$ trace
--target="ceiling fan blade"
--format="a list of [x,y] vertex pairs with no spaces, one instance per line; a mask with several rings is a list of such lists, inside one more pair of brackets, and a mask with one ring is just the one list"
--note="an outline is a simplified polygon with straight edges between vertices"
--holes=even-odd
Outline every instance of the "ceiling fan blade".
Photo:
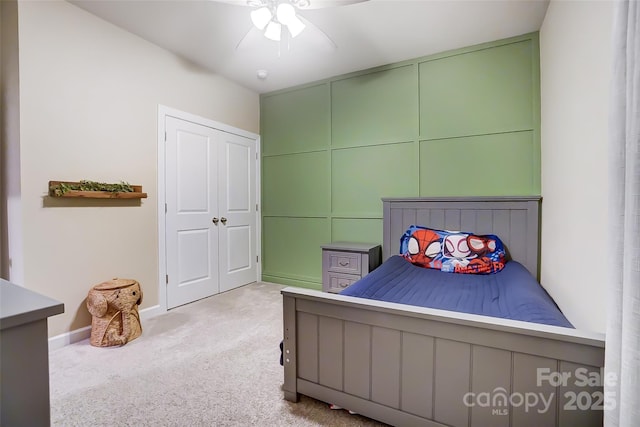
[[[365,2],[370,0],[308,0],[309,5],[305,6],[301,6],[300,9],[308,10],[309,9],[318,9],[332,7],[345,6],[347,5]],[[250,1],[246,0],[210,0],[220,3],[224,3],[239,6],[247,6],[256,7],[260,6],[261,1],[257,0]],[[295,0],[292,2],[295,3]]]
[[248,42],[247,40],[251,38],[252,34],[256,29],[255,27],[251,27],[237,44],[235,47],[236,50],[242,49],[242,48],[246,47],[246,46]]
[[246,6],[256,8],[266,5],[267,1],[268,0],[208,0],[219,3],[223,3],[238,6]]
[[337,49],[337,45],[325,32],[302,16],[298,14],[298,18],[302,20],[307,27],[299,36],[294,39],[290,36],[286,29],[283,28],[283,38],[280,45],[276,42],[266,39],[262,31],[253,26],[249,29],[236,45],[234,50],[248,52],[262,50],[269,48],[273,46],[278,46],[278,53],[281,48],[288,51],[290,43],[298,46],[304,46],[314,51],[333,51]]
[[326,48],[328,47],[331,51],[337,49],[337,45],[324,31],[314,24],[302,16],[303,15],[297,14],[298,18],[302,20],[302,21],[307,27],[306,31],[313,34],[317,35],[317,41],[320,41],[322,45]]
[[314,9],[318,9],[332,7],[344,6],[368,1],[370,0],[309,0],[310,5],[300,8],[305,10]]
[[247,1],[245,0],[210,0],[219,3],[223,3],[240,6],[248,6]]
[[269,40],[264,36],[263,32],[254,26],[251,27],[237,44],[235,47],[235,51],[241,51],[248,52],[264,50],[270,46],[275,42]]
[[[337,45],[330,36],[299,13],[297,17],[304,23],[307,28],[299,37],[301,43],[313,46],[320,49],[332,51],[337,49]],[[255,49],[259,44],[264,46],[265,40],[263,32],[252,26],[237,44],[235,50],[246,50]],[[328,7],[335,7],[364,2],[369,0],[309,0],[309,5],[300,9],[316,9]],[[247,0],[212,0],[217,2],[240,5],[248,5]],[[283,28],[283,42],[285,42],[289,51],[289,43],[295,43],[285,28]],[[296,0],[291,0],[293,4]],[[266,1],[264,0],[255,0],[258,1]]]

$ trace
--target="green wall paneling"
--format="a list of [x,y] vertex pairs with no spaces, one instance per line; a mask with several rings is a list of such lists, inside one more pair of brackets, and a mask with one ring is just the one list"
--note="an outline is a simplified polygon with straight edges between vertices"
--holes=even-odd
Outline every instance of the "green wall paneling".
[[262,96],[261,101],[261,118],[262,150],[265,155],[311,151],[327,148],[330,140],[330,111],[329,90],[327,84],[320,84],[288,92]]
[[263,280],[321,289],[321,244],[334,241],[382,242],[382,197],[469,195],[511,195],[540,194],[540,111],[538,34],[531,34],[465,48],[335,77],[306,85],[261,95],[263,250]]
[[382,233],[383,222],[381,218],[332,218],[332,241],[343,241],[365,243],[382,243],[383,231]]
[[382,216],[382,197],[388,197],[417,196],[419,176],[418,171],[418,161],[416,157],[415,143],[411,142],[337,150],[332,151],[331,193],[332,197],[332,210],[334,215],[359,217]]
[[286,279],[289,283],[296,282],[298,285],[321,288],[313,285],[322,283],[321,250],[320,246],[330,241],[330,221],[326,218],[310,218],[272,217],[264,216],[263,221],[263,280],[282,282],[279,278]]
[[419,69],[420,81],[420,131],[422,139],[475,135],[533,128],[535,119],[533,111],[534,105],[532,98],[538,86],[534,82],[534,67],[539,63],[534,56],[533,41],[529,39],[487,49],[430,60],[420,63]]
[[330,210],[329,189],[329,151],[317,152],[263,157],[262,164],[262,183],[263,193],[269,196],[263,198],[263,214],[268,215],[311,216],[327,216]]
[[394,68],[374,72],[331,82],[331,89],[332,147],[348,147],[411,140],[415,139],[418,133],[418,111],[417,71],[415,63]]
[[420,196],[463,196],[522,195],[537,194],[538,190],[535,186],[535,171],[531,160],[535,150],[532,131],[436,140],[420,141]]

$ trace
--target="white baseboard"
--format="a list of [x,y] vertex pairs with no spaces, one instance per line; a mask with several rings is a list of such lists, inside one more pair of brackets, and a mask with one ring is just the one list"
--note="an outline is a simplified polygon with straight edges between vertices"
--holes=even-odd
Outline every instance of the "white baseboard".
[[90,337],[91,326],[81,328],[49,338],[49,351],[56,350],[70,344],[84,340]]
[[[55,336],[48,339],[49,351],[59,349],[67,345],[72,344],[84,340],[89,339],[91,331],[91,326],[88,326]],[[149,307],[139,311],[141,322],[154,317],[165,313],[166,311],[159,305]]]
[[162,314],[166,313],[167,310],[162,308],[160,305],[149,307],[139,311],[140,315],[141,321],[147,320]]

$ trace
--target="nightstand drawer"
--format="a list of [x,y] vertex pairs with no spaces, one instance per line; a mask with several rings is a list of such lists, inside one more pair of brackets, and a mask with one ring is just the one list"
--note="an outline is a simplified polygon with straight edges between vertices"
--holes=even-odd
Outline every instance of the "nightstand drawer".
[[352,284],[359,280],[361,277],[356,275],[352,275],[329,272],[328,275],[328,292],[338,293]]
[[335,242],[320,246],[322,249],[322,291],[328,292],[338,293],[366,275],[380,264],[381,252],[381,247],[377,244],[346,242]]
[[346,273],[351,273],[359,275],[361,274],[361,259],[362,255],[360,253],[328,251],[326,253],[328,260],[327,270],[331,272]]

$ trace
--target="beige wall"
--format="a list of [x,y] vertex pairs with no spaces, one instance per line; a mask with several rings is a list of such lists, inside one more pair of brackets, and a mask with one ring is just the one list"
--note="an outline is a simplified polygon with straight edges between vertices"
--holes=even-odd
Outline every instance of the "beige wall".
[[[37,2],[21,1],[19,5],[21,171],[24,249],[24,286],[64,302],[65,314],[50,318],[49,335],[53,336],[89,325],[91,320],[83,302],[91,285],[114,277],[135,278],[142,284],[144,292],[143,308],[158,305],[157,158],[157,107],[161,104],[253,132],[259,132],[259,99],[257,94],[199,68],[66,2],[58,1]],[[114,182],[122,180],[141,185],[149,197],[137,205],[91,200],[83,202],[46,198],[48,180],[76,180],[80,179]]]
[[[18,6],[15,0],[0,1],[0,154],[0,277],[21,284],[23,280],[21,218],[20,177],[19,93],[18,50]],[[16,225],[12,230],[8,226],[9,222]],[[9,254],[16,254],[12,258]]]
[[605,331],[606,265],[608,240],[606,234],[607,226],[608,176],[607,166],[608,112],[611,57],[612,1],[561,1],[555,0],[550,3],[540,34],[541,92],[542,208],[542,237],[541,282],[576,327],[601,332]]

